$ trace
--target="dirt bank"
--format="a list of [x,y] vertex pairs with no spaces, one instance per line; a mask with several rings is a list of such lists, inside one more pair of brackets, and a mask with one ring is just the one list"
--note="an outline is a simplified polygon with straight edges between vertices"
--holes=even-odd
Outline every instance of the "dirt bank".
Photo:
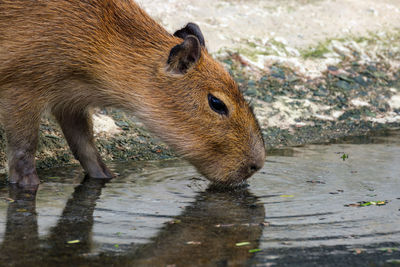
[[168,29],[172,32],[181,27],[190,20],[199,24],[206,37],[207,45],[212,53],[224,48],[238,48],[250,39],[257,38],[261,40],[276,38],[297,49],[315,45],[330,38],[339,38],[349,34],[362,36],[370,32],[378,32],[400,27],[400,2],[396,0],[312,0],[276,0],[272,1],[254,0],[204,0],[200,1],[192,0],[156,0],[150,1],[138,0],[142,7]]

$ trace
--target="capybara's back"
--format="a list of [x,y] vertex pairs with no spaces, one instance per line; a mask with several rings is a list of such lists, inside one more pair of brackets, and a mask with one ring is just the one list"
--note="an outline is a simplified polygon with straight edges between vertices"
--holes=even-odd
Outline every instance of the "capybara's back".
[[246,179],[263,166],[265,155],[264,144],[258,123],[235,83],[226,71],[207,52],[203,35],[196,24],[190,23],[172,35],[153,20],[132,0],[100,0],[96,1],[76,0],[49,1],[45,0],[0,0],[0,121],[7,135],[10,182],[25,186],[36,186],[39,182],[35,168],[35,157],[40,119],[42,112],[48,109],[58,121],[73,153],[89,176],[96,178],[112,178],[112,174],[101,160],[93,141],[91,108],[114,106],[132,113],[143,121],[146,126],[195,166],[204,175],[213,182],[224,184],[236,184]]

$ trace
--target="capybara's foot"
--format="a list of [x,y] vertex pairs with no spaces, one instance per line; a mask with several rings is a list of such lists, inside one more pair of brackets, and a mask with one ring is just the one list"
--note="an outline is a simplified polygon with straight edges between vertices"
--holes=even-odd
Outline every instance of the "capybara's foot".
[[30,188],[36,189],[40,183],[40,181],[38,175],[35,173],[30,173],[32,174],[23,175],[19,175],[15,174],[11,175],[10,179],[10,183],[18,185],[19,187],[26,188]]
[[91,166],[91,168],[88,168],[87,172],[88,176],[92,178],[105,179],[110,179],[116,176],[112,173],[104,163],[100,162],[98,166],[94,167],[95,166]]

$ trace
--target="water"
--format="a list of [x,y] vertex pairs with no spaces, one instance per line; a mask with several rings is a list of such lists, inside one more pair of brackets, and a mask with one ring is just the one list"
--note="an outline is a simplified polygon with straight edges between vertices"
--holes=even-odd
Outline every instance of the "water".
[[[84,179],[80,167],[72,167],[42,171],[40,175],[43,181],[36,195],[6,186],[0,186],[0,266],[109,266],[252,266],[291,265],[295,266],[395,264],[400,258],[400,133],[394,132],[388,135],[344,140],[332,145],[313,145],[274,151],[269,155],[265,167],[249,181],[249,187],[223,192],[209,187],[208,182],[201,178],[192,167],[181,161],[119,163],[111,166],[120,176],[109,182]],[[385,205],[356,207],[360,201],[388,201]],[[262,250],[251,253],[252,248]],[[242,247],[236,245],[246,241]]]

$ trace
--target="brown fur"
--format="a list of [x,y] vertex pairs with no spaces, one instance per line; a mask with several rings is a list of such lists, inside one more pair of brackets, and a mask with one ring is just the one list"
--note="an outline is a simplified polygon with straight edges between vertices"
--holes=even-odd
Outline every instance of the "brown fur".
[[[176,69],[175,62],[167,63],[172,48],[184,41],[168,33],[132,1],[126,0],[69,0],[50,1],[46,0],[0,0],[0,120],[4,127],[8,142],[9,169],[10,181],[22,185],[35,185],[39,182],[35,169],[34,155],[36,148],[40,118],[43,111],[50,110],[59,122],[72,151],[91,177],[105,178],[113,176],[102,162],[94,145],[90,112],[91,108],[113,106],[131,112],[141,119],[151,131],[158,135],[198,168],[200,172],[212,181],[226,183],[237,183],[247,178],[263,165],[265,156],[263,139],[257,121],[234,82],[221,65],[212,59],[203,45],[197,57],[190,57],[188,68],[184,73]],[[218,114],[210,108],[207,98],[209,92],[223,101],[230,111],[228,116]],[[189,48],[195,46],[197,42],[191,42]]]

